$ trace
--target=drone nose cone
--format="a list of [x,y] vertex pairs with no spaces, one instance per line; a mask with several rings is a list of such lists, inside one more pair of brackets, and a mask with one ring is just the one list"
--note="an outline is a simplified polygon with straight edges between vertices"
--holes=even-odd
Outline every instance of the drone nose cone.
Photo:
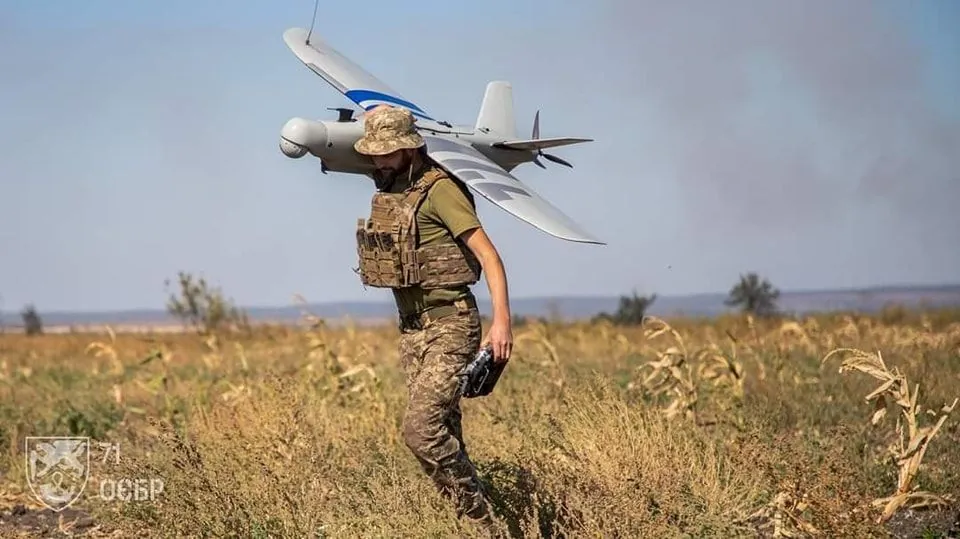
[[316,154],[327,144],[327,131],[323,123],[297,117],[288,121],[281,130],[280,150],[287,156],[293,158],[303,157],[308,152]]
[[281,137],[279,145],[281,152],[287,157],[295,159],[305,156],[308,152],[307,148]]

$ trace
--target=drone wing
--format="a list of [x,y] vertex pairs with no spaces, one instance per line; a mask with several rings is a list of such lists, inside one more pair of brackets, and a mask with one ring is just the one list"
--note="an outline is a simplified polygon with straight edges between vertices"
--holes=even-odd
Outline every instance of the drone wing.
[[505,211],[547,233],[564,240],[586,243],[605,244],[584,230],[580,226],[501,167],[468,144],[455,139],[423,134],[426,144],[428,155],[447,171],[462,181],[473,190]]
[[367,110],[381,104],[406,107],[417,117],[427,120],[433,120],[424,109],[404,98],[398,93],[315,35],[311,36],[308,43],[308,31],[300,28],[292,28],[285,31],[283,35],[284,42],[291,50],[306,66],[362,109]]

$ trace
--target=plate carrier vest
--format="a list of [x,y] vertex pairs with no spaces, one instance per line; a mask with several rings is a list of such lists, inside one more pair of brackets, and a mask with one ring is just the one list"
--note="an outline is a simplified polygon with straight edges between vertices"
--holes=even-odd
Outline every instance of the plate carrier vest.
[[428,170],[413,186],[400,193],[376,192],[373,197],[370,220],[358,219],[356,234],[359,260],[359,274],[364,285],[385,288],[401,288],[419,285],[423,290],[475,284],[481,276],[481,265],[470,249],[457,240],[420,246],[416,217],[419,209],[433,184],[447,176],[435,167]]

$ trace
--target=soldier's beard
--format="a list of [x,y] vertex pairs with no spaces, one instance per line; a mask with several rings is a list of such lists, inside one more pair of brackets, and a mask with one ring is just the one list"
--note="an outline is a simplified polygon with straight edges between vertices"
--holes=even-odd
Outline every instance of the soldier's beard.
[[387,167],[377,168],[373,175],[377,189],[382,191],[390,188],[395,182],[399,178],[409,173],[412,165],[412,157],[405,156],[402,163],[397,168]]

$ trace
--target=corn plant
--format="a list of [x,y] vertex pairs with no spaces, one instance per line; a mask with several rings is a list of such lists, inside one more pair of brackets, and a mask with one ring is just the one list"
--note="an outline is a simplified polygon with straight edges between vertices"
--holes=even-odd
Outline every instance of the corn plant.
[[843,348],[832,351],[823,358],[823,363],[835,354],[847,354],[839,369],[840,374],[855,370],[870,375],[883,383],[864,398],[869,402],[875,399],[875,410],[870,419],[871,424],[878,425],[887,414],[887,399],[892,400],[900,409],[901,413],[896,422],[897,443],[888,449],[899,469],[897,487],[893,495],[874,500],[874,505],[883,508],[877,522],[885,522],[901,507],[946,506],[950,497],[920,490],[913,484],[929,443],[938,432],[960,399],[955,399],[952,404],[943,406],[939,416],[930,409],[927,413],[938,418],[933,426],[919,427],[917,419],[922,414],[918,404],[919,384],[916,384],[912,392],[906,378],[896,367],[888,368],[879,352],[872,354],[856,349]]

